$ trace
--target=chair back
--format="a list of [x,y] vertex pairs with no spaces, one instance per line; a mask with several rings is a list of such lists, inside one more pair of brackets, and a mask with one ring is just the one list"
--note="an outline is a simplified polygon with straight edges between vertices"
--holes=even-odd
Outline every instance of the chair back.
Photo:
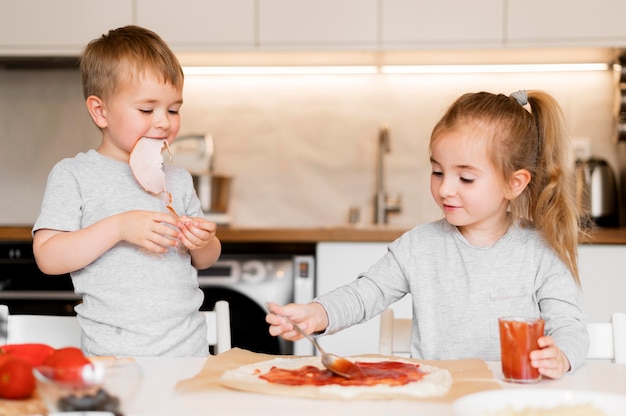
[[587,359],[596,359],[609,360],[621,364],[626,363],[626,313],[614,313],[609,322],[597,323],[588,323],[588,328],[590,343]]
[[[626,313],[613,313],[610,322],[598,323],[589,323],[588,328],[590,340],[590,345],[587,359],[597,359],[610,360],[616,363],[626,363]],[[379,353],[385,355],[405,355],[410,354],[412,321],[408,318],[395,318],[393,309],[386,309],[381,315],[380,324]]]
[[[0,325],[0,333],[7,334],[3,337],[7,344],[30,343],[44,343],[56,348],[70,346],[81,347],[81,330],[78,320],[75,316],[31,315],[9,314],[7,305],[0,305],[0,316],[6,324],[6,329]],[[213,311],[203,311],[207,326],[207,338],[209,345],[214,347],[216,355],[231,348],[231,331],[229,303],[222,300],[216,303]]]
[[33,315],[7,314],[6,323],[6,344],[41,343],[49,345],[54,348],[59,348],[71,346],[81,348],[81,329],[77,318],[73,316]]
[[231,330],[229,304],[227,301],[221,300],[216,302],[213,311],[203,311],[207,325],[207,338],[209,346],[213,346],[216,355],[228,350],[231,349]]
[[382,312],[380,320],[379,354],[388,355],[410,356],[411,350],[411,340],[412,320],[409,318],[395,318],[393,309],[389,308]]

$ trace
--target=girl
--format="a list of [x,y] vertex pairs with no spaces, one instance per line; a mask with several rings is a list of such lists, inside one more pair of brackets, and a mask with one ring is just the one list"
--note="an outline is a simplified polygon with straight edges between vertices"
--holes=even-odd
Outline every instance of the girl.
[[482,92],[462,95],[448,110],[433,130],[430,141],[431,193],[446,218],[417,226],[389,245],[388,253],[355,281],[317,298],[308,305],[271,305],[267,320],[271,334],[294,340],[300,338],[283,316],[287,316],[308,331],[329,334],[370,319],[410,292],[413,304],[412,357],[424,359],[456,359],[474,357],[489,360],[500,360],[498,317],[508,315],[529,315],[544,318],[546,335],[538,341],[540,349],[531,352],[532,365],[544,376],[558,378],[579,366],[585,359],[588,347],[586,319],[579,305],[579,278],[577,266],[577,244],[581,217],[575,201],[574,164],[570,157],[561,110],[556,101],[547,93],[519,91],[508,96]]

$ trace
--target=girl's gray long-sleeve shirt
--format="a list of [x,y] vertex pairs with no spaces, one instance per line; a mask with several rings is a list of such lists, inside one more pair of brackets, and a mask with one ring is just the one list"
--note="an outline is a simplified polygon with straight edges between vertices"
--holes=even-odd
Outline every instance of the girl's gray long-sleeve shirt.
[[519,315],[541,317],[545,320],[545,333],[554,337],[557,345],[569,359],[572,371],[585,361],[589,343],[585,314],[579,304],[580,291],[567,267],[532,227],[521,227],[516,223],[495,245],[488,247],[477,247],[470,245],[457,229],[445,220],[416,226],[391,244],[387,253],[366,272],[362,274],[354,281],[315,299],[327,309],[329,325],[325,333],[332,334],[342,329],[371,319],[407,293],[411,293],[413,309],[412,357],[426,359],[446,359],[477,358],[490,361],[500,359],[498,317]]

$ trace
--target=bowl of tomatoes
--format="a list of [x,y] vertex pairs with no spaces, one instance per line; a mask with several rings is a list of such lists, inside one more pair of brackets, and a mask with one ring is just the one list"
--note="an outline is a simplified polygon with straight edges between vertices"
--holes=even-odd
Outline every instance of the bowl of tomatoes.
[[68,349],[63,353],[53,355],[41,365],[33,369],[39,395],[45,404],[49,412],[77,412],[94,411],[109,412],[117,416],[121,416],[128,411],[128,407],[135,395],[141,383],[142,375],[139,365],[131,359],[90,359],[84,356],[79,349]]

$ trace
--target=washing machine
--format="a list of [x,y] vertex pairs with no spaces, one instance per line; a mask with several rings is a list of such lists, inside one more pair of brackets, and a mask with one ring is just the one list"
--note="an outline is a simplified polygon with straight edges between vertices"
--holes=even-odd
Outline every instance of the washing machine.
[[269,335],[268,326],[265,320],[267,301],[283,305],[291,302],[306,303],[313,299],[315,287],[315,264],[313,255],[295,255],[267,254],[261,255],[239,254],[229,255],[223,254],[217,262],[209,268],[198,271],[198,280],[205,297],[201,310],[211,310],[218,300],[226,300],[230,304],[232,346],[262,353],[285,355],[314,355],[313,346],[306,339],[293,342]]

